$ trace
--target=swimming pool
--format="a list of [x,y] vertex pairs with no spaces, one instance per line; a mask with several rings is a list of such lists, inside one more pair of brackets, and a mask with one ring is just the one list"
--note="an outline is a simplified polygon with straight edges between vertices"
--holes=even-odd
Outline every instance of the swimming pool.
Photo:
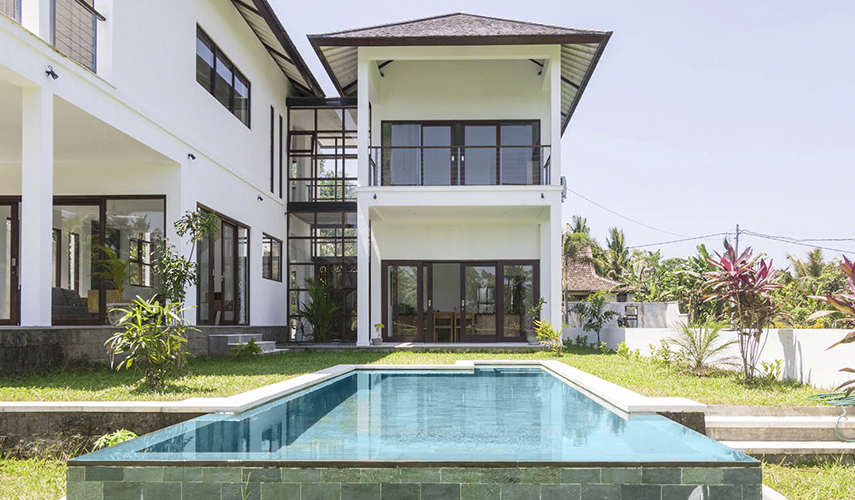
[[[319,498],[349,498],[347,485],[376,485],[377,498],[392,498],[381,491],[400,491],[402,483],[419,486],[419,499],[424,497],[423,485],[444,485],[443,499],[452,489],[451,498],[465,498],[466,485],[495,484],[502,499],[524,486],[537,486],[539,496],[546,485],[577,487],[581,496],[584,491],[608,493],[604,498],[666,498],[685,498],[698,488],[706,488],[698,498],[760,498],[758,461],[657,414],[627,414],[540,366],[500,366],[456,370],[356,369],[241,413],[206,415],[69,462],[69,500],[73,482],[101,489],[105,499],[121,485],[131,489],[128,497],[140,498],[147,482],[132,479],[152,476],[162,490],[168,482],[190,491],[219,483],[219,498],[227,499],[226,486],[247,488],[257,482],[256,492],[265,500],[289,484],[305,491],[327,491]],[[477,482],[443,481],[443,471],[457,471],[449,477],[478,478]],[[150,494],[143,498],[160,498],[149,485]],[[338,494],[329,488],[337,483]]]

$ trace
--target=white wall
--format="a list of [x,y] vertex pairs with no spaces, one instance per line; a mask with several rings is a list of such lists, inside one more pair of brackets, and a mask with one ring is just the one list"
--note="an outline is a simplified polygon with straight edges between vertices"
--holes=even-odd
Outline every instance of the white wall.
[[440,224],[432,225],[424,223],[414,224],[387,224],[380,222],[372,222],[376,237],[381,260],[438,260],[521,259],[538,260],[540,255],[539,240],[539,225],[513,225],[462,223],[451,225]]
[[[768,331],[768,339],[759,360],[767,362],[783,360],[783,376],[788,379],[795,380],[824,389],[831,389],[850,379],[849,375],[838,371],[845,367],[855,367],[853,360],[854,347],[847,345],[825,350],[830,346],[842,338],[849,330],[817,329],[773,329]],[[650,346],[659,347],[661,339],[668,339],[674,334],[670,328],[604,328],[600,334],[602,340],[613,350],[624,341],[631,350],[639,349],[642,355],[649,356],[651,352]],[[586,336],[589,342],[596,342],[596,332],[586,332],[579,328],[564,328],[562,334],[563,338],[575,339],[579,335]],[[733,345],[726,352],[726,356],[734,357],[741,368],[738,345]],[[725,341],[736,340],[737,335],[729,330],[725,335]]]
[[[622,318],[626,313],[626,307],[633,306],[637,307],[638,322],[637,327],[642,328],[668,328],[676,323],[686,321],[679,313],[679,307],[677,302],[639,302],[629,301],[627,302],[605,302],[605,310],[617,312]],[[571,307],[579,302],[567,302],[564,322],[571,326],[580,325],[580,320],[577,315],[571,312]],[[605,327],[618,327],[617,317],[606,323]]]

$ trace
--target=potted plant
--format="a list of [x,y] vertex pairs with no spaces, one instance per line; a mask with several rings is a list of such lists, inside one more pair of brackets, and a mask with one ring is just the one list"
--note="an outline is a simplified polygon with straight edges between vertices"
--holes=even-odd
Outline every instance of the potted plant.
[[381,332],[385,325],[381,323],[374,324],[375,334],[371,339],[371,345],[382,345],[382,341]]
[[117,252],[108,246],[104,245],[94,245],[94,249],[100,251],[105,257],[99,260],[100,270],[91,274],[101,278],[113,287],[113,290],[108,290],[107,311],[107,317],[111,325],[116,326],[120,319],[126,314],[128,302],[123,300],[123,292],[125,287],[130,284],[131,276],[130,264],[129,260],[120,258]]

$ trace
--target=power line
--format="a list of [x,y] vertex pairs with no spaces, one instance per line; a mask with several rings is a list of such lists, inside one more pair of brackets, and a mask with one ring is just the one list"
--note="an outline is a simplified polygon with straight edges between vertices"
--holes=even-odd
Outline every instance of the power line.
[[719,236],[726,236],[732,233],[728,232],[721,232],[723,233],[718,233],[701,236],[684,238],[683,239],[673,240],[656,243],[647,244],[641,245],[628,246],[629,249],[640,248],[664,245],[688,241],[711,238]]
[[604,210],[624,219],[644,227],[660,232],[683,238],[687,237],[686,235],[675,233],[657,228],[643,223],[623,215],[595,202],[592,200],[572,190],[568,189],[569,192],[575,195]]
[[742,230],[741,232],[747,235],[753,236],[765,239],[798,245],[813,248],[817,248],[830,251],[844,253],[853,253],[853,250],[843,250],[804,243],[798,240],[789,239],[785,237],[780,237],[758,233],[751,231]]

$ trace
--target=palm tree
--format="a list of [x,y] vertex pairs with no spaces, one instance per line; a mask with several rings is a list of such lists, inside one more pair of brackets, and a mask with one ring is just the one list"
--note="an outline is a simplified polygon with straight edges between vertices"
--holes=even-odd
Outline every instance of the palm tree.
[[787,254],[787,258],[791,263],[798,278],[818,278],[827,266],[824,260],[822,249],[817,248],[807,253],[807,258],[804,262],[791,254]]
[[602,259],[602,266],[607,277],[615,280],[619,280],[629,265],[630,261],[629,252],[625,244],[625,234],[615,226],[609,230],[610,234],[606,241],[606,247]]
[[587,225],[587,219],[580,216],[573,216],[572,223],[567,225],[562,235],[562,241],[563,253],[566,260],[579,262],[589,260],[583,251],[586,247],[591,247],[593,253],[597,253],[599,246],[596,240],[590,236],[590,229]]

